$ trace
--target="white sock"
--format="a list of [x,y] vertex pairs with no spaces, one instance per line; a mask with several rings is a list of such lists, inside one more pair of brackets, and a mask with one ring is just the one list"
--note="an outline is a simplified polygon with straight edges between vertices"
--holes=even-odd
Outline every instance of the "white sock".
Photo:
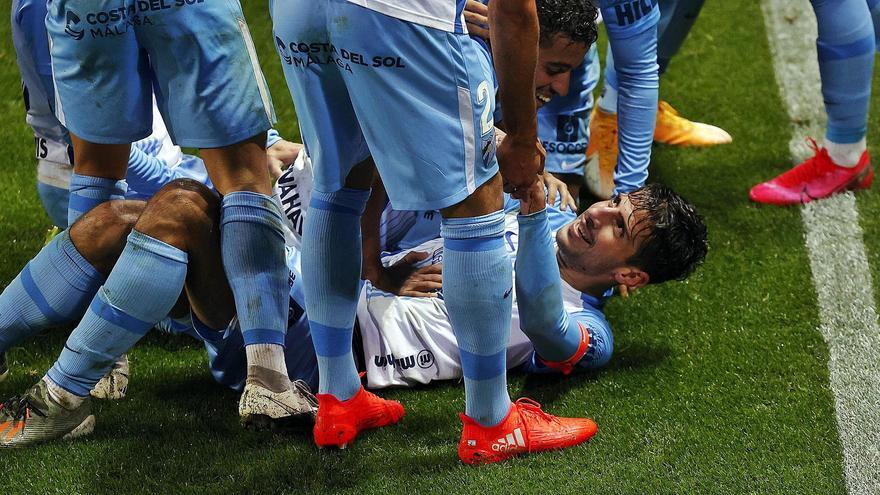
[[618,95],[618,91],[606,83],[603,88],[598,104],[601,110],[607,113],[613,114],[617,114]]
[[852,168],[857,165],[862,155],[866,148],[866,139],[863,137],[859,142],[843,144],[832,142],[826,139],[824,143],[830,157],[835,165]]
[[255,344],[246,346],[246,354],[249,367],[258,367],[272,370],[282,374],[287,375],[287,371],[284,353],[284,349],[281,345],[273,344]]
[[75,409],[85,401],[86,397],[81,397],[74,394],[57,385],[45,375],[41,380],[46,384],[49,397],[66,409],[71,410]]

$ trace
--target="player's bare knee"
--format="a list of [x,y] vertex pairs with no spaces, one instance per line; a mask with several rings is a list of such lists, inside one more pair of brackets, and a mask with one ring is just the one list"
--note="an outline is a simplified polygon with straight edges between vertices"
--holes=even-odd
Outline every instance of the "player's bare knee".
[[135,225],[146,206],[146,202],[133,200],[115,200],[102,203],[83,215],[70,229],[70,237],[79,252],[100,272],[106,274],[110,271],[124,248],[127,236]]
[[201,183],[190,179],[177,179],[164,186],[151,199],[135,228],[139,231],[186,251],[188,239],[217,223],[219,218],[220,201],[217,195]]

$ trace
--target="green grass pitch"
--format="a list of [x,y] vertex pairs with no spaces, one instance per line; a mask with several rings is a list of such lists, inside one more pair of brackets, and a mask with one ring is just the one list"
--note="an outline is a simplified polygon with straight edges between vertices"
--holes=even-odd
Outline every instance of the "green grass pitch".
[[[382,393],[407,405],[407,415],[400,425],[365,435],[347,451],[317,451],[308,437],[247,433],[237,424],[237,394],[214,383],[206,368],[204,352],[196,341],[153,334],[133,350],[130,397],[118,403],[95,403],[97,430],[87,439],[0,453],[0,485],[5,493],[408,493],[732,494],[844,493],[841,449],[827,373],[828,350],[818,331],[818,313],[798,208],[757,207],[747,201],[748,187],[790,167],[788,117],[778,95],[760,9],[745,2],[709,0],[691,36],[663,79],[661,93],[687,116],[715,123],[734,135],[734,144],[701,151],[655,147],[651,177],[672,186],[696,204],[709,223],[711,248],[706,264],[687,282],[649,288],[626,300],[615,300],[608,305],[608,318],[615,330],[615,354],[608,369],[567,379],[512,376],[511,393],[535,398],[554,414],[594,417],[600,433],[585,446],[476,469],[459,464],[455,453],[460,427],[456,414],[464,408],[461,383]],[[40,247],[49,223],[36,198],[32,135],[26,124],[8,21],[0,24],[0,166],[0,286],[5,286]],[[266,1],[247,0],[245,10],[273,96],[282,135],[298,140],[293,109],[274,49]],[[0,387],[1,398],[22,392],[44,373],[62,347],[67,331],[59,330],[37,336],[10,351],[12,374]],[[872,269],[877,279],[880,195],[870,190],[859,194],[858,201]],[[878,115],[873,114],[868,142],[880,143]],[[0,11],[9,12],[10,0],[0,0]]]

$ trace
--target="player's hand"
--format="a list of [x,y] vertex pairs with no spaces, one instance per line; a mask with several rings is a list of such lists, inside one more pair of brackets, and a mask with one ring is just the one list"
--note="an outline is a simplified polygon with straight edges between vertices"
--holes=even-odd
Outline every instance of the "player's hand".
[[569,207],[573,212],[577,212],[577,203],[570,193],[567,185],[552,174],[545,171],[542,177],[547,190],[547,205],[554,206],[557,195],[560,196],[560,210],[564,211]]
[[530,186],[521,190],[523,194],[521,198],[519,198],[520,204],[520,214],[526,215],[538,212],[546,208],[544,189],[544,184],[542,180],[536,179]]
[[436,297],[438,292],[442,289],[442,264],[433,264],[420,268],[415,268],[413,265],[428,258],[430,254],[426,252],[410,252],[395,264],[382,270],[376,280],[371,280],[374,286],[384,291],[401,296],[418,297]]
[[522,199],[525,192],[538,179],[538,175],[542,173],[546,154],[540,142],[536,137],[526,138],[520,138],[509,133],[497,148],[497,157],[501,174],[504,179],[504,191],[510,193],[515,199]]
[[630,288],[624,284],[620,284],[617,288],[618,292],[621,296],[622,297],[626,299],[627,298],[631,296],[629,295],[635,294],[636,290],[635,288]]
[[282,139],[267,149],[267,153],[270,176],[272,177],[273,181],[278,179],[286,168],[290,166],[295,160],[303,146],[302,144],[290,142]]
[[469,34],[480,38],[489,43],[489,35],[488,6],[476,0],[467,0],[464,11],[465,22],[467,26]]

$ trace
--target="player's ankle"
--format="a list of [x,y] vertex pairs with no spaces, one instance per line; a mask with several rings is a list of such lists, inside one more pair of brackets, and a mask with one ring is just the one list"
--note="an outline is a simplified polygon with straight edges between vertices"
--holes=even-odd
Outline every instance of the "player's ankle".
[[71,410],[75,409],[81,405],[85,401],[87,397],[82,397],[70,392],[53,382],[48,376],[44,376],[42,380],[46,385],[47,391],[51,399],[53,400],[66,409]]
[[836,143],[826,139],[825,146],[832,161],[835,165],[843,167],[855,167],[859,162],[863,153],[866,149],[866,139],[863,137],[860,141],[853,143]]

